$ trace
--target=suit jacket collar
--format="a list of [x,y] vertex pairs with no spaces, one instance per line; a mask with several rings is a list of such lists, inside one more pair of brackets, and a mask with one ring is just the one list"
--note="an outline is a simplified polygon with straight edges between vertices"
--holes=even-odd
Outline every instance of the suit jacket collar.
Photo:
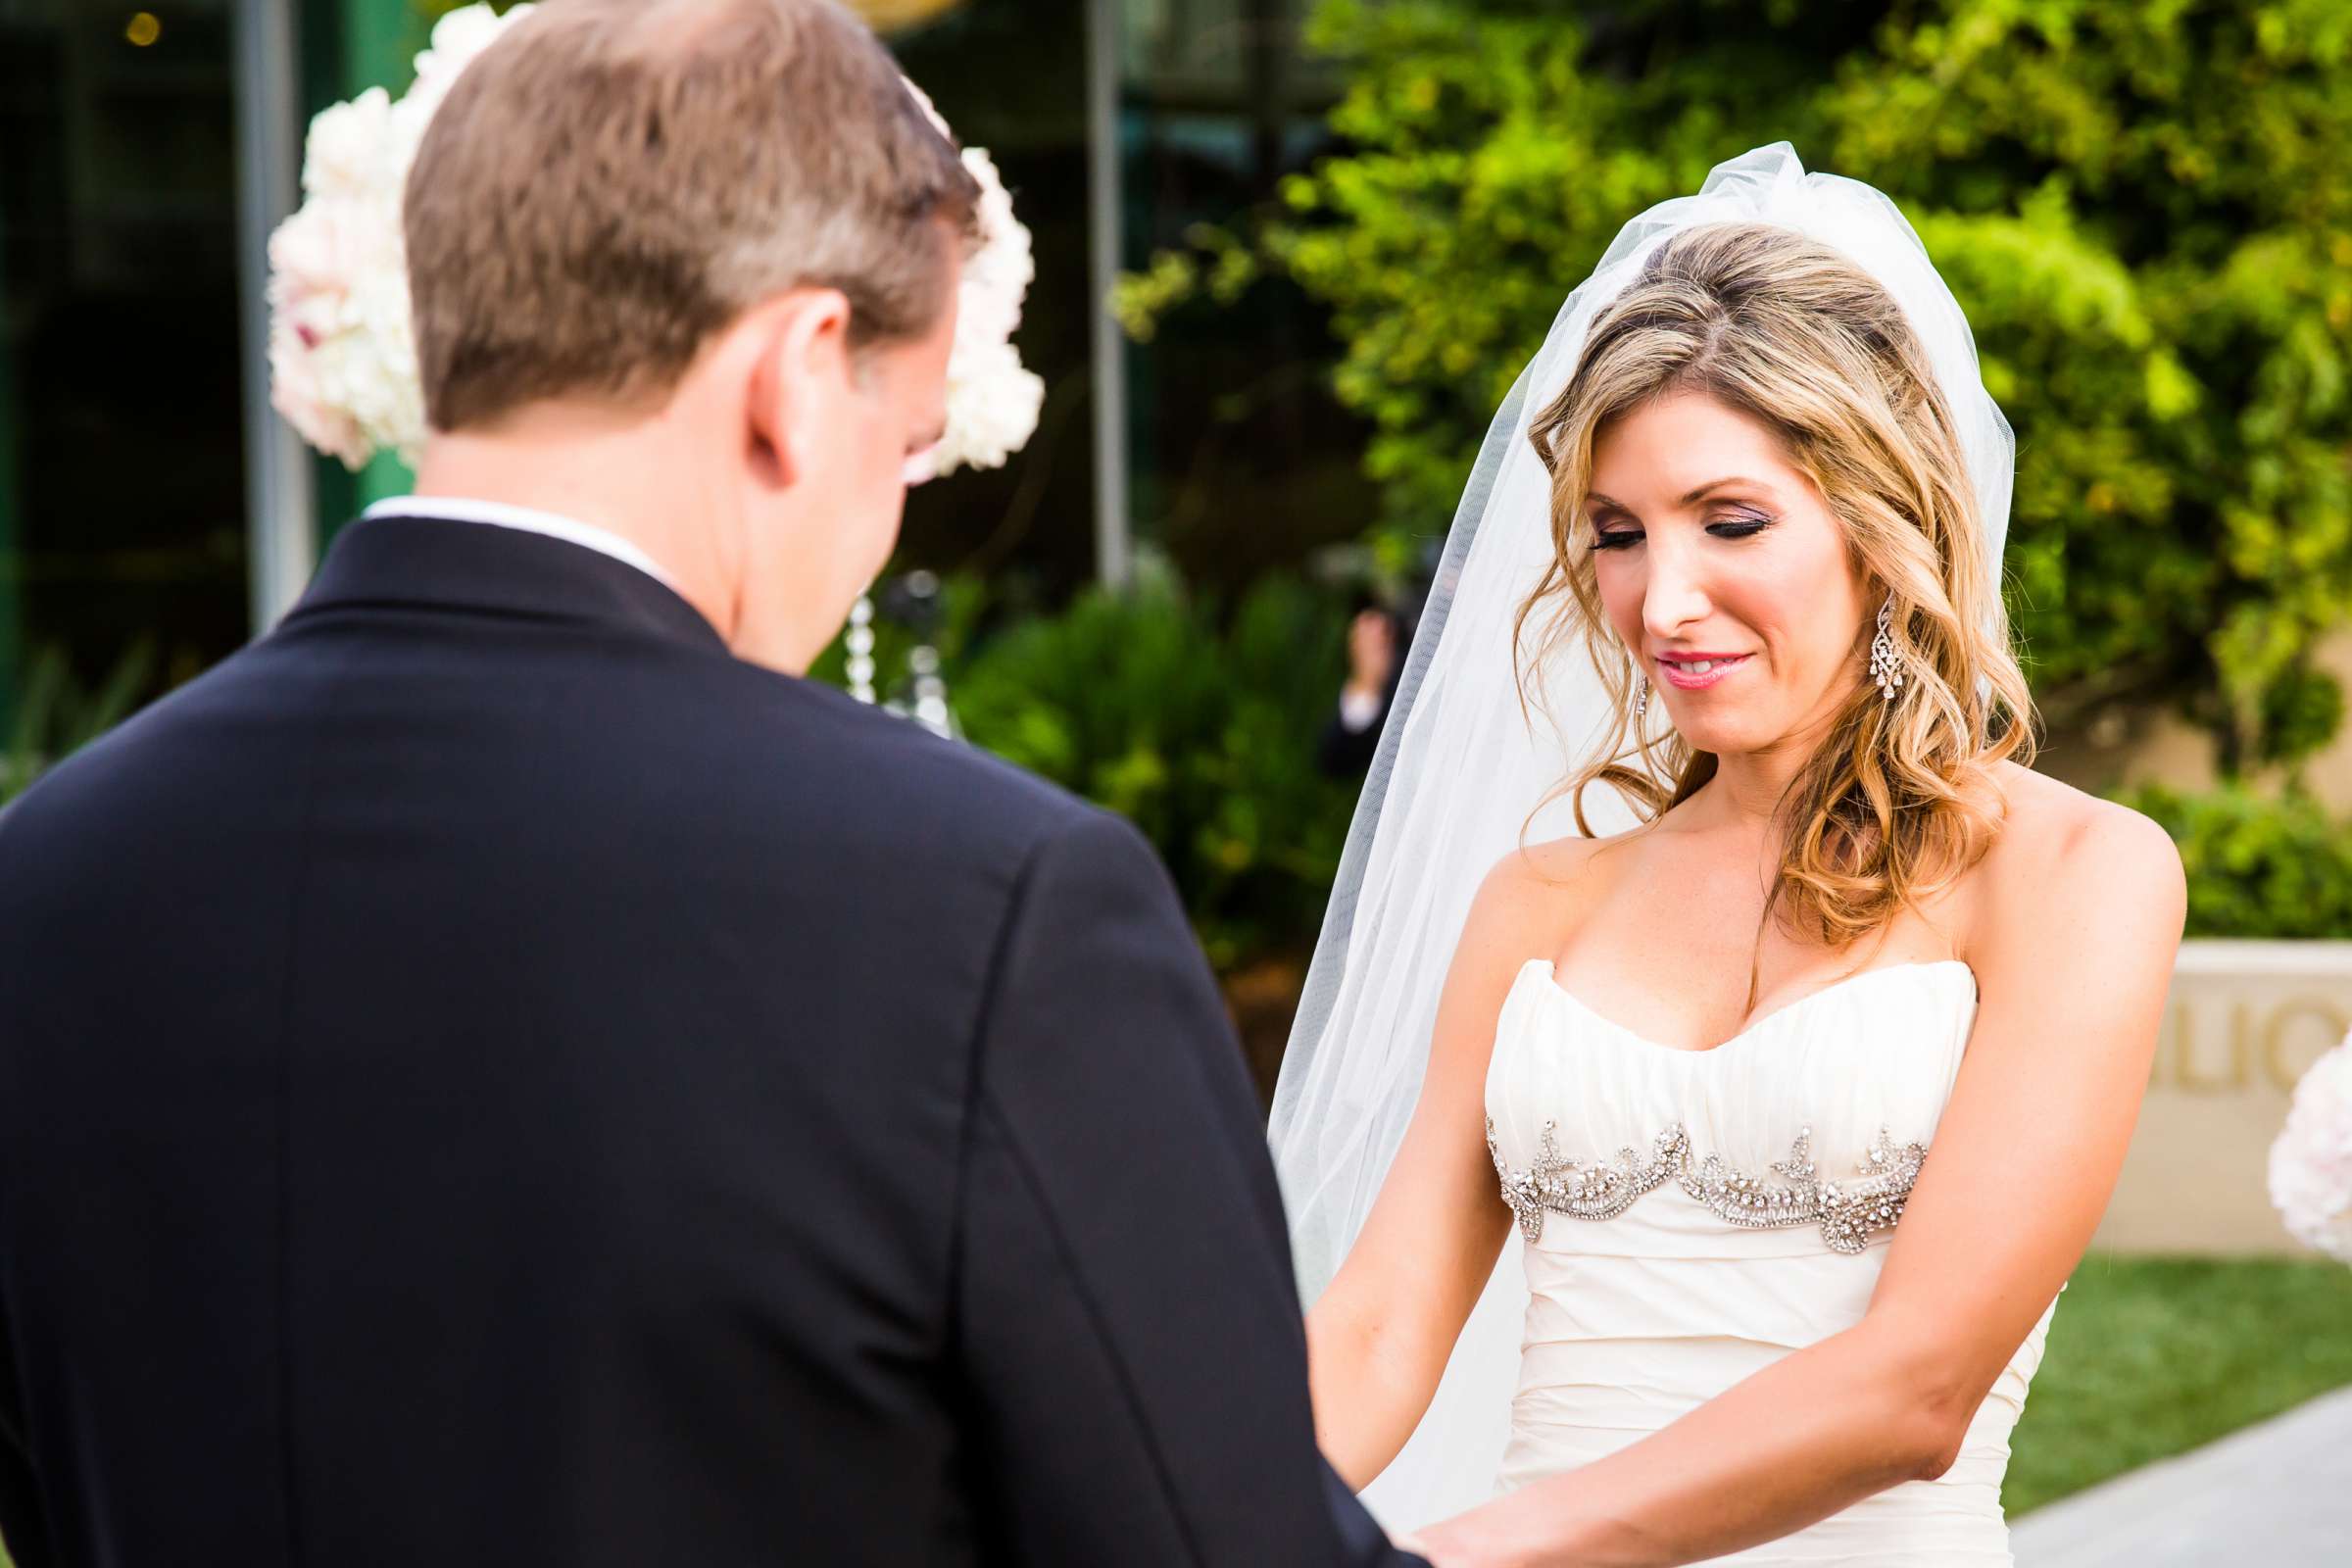
[[286,619],[290,621],[338,609],[408,607],[517,617],[596,622],[726,655],[729,651],[714,626],[673,590],[636,567],[591,549],[542,534],[425,515],[374,514],[344,527],[311,584]]

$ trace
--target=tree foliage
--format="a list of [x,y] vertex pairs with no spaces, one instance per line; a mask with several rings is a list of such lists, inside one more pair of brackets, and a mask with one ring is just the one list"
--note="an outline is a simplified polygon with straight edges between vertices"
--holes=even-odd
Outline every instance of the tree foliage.
[[1494,406],[1620,223],[1649,204],[1693,189],[1715,162],[1786,137],[1807,162],[1885,188],[1908,213],[1974,322],[1987,383],[2019,433],[2019,473],[2007,559],[2012,609],[2039,698],[2057,725],[2108,702],[2161,699],[2213,731],[2228,768],[2305,756],[2335,730],[2342,694],[2309,660],[2315,639],[2352,611],[2352,486],[2347,483],[2347,349],[2352,346],[2352,10],[2334,0],[1952,0],[1827,6],[1697,0],[1563,8],[1510,0],[1322,0],[1309,38],[1347,63],[1350,85],[1331,117],[1348,149],[1285,184],[1279,210],[1255,214],[1127,279],[1116,301],[1131,330],[1147,334],[1173,310],[1211,308],[1269,267],[1293,276],[1334,312],[1337,393],[1374,424],[1366,465],[1383,488],[1390,536],[1442,531]]

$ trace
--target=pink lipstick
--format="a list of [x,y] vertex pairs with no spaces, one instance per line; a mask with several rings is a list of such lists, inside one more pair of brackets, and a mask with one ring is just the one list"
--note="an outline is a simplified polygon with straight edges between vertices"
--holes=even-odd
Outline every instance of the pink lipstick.
[[1656,661],[1669,683],[1681,690],[1702,690],[1714,685],[1749,661],[1751,655],[1690,653],[1660,657]]

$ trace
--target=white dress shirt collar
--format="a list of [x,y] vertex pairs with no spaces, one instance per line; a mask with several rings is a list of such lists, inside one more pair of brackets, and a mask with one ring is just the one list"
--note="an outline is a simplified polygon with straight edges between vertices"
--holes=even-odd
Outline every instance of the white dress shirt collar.
[[612,532],[555,514],[501,503],[447,496],[408,497],[381,500],[366,509],[363,517],[405,516],[481,523],[540,534],[604,554],[634,567],[675,591],[676,585],[656,562],[636,544]]

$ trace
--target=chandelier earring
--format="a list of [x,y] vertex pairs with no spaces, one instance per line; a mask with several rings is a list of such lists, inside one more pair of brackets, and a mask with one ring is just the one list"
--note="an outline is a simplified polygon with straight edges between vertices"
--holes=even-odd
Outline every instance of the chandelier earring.
[[1635,675],[1636,691],[1634,713],[1638,724],[1644,722],[1648,711],[1650,696],[1650,683],[1644,675],[1638,673]]
[[1893,701],[1903,681],[1901,662],[1890,633],[1892,597],[1890,593],[1883,603],[1877,618],[1877,630],[1871,646],[1870,662],[1870,676],[1887,702]]

